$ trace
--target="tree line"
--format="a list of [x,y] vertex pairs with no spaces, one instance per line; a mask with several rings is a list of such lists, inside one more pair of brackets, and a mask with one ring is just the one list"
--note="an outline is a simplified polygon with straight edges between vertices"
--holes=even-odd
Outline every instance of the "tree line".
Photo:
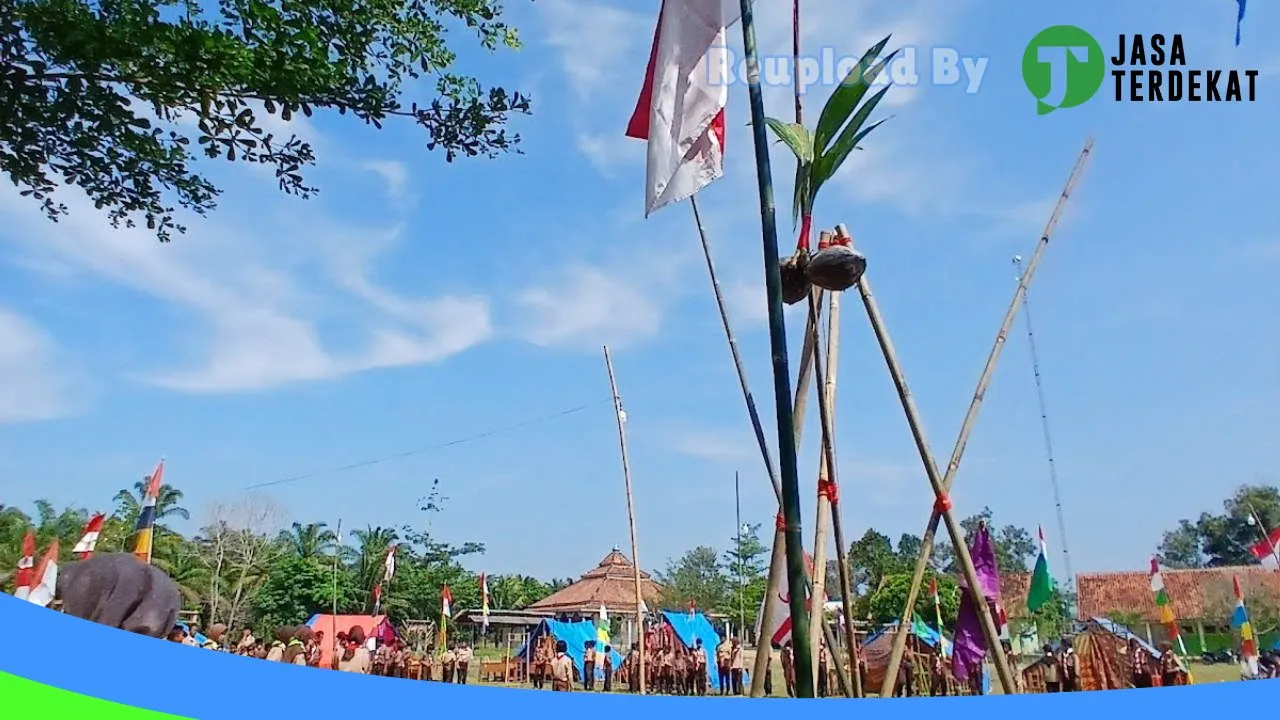
[[[153,563],[172,578],[183,596],[185,609],[195,611],[206,625],[216,622],[263,631],[304,622],[313,614],[335,610],[341,614],[365,614],[374,608],[373,588],[382,583],[385,557],[392,542],[397,544],[395,574],[381,589],[379,608],[394,620],[440,620],[442,587],[449,586],[455,610],[481,606],[479,575],[463,566],[463,560],[484,553],[482,542],[454,544],[439,541],[427,531],[407,525],[399,528],[371,526],[342,531],[321,522],[298,523],[279,531],[281,512],[267,497],[251,495],[209,508],[197,532],[188,538],[168,526],[171,521],[191,519],[180,490],[164,484],[157,499],[153,540]],[[58,510],[46,500],[37,500],[34,517],[12,506],[0,506],[0,566],[7,574],[16,566],[25,534],[34,527],[40,553],[56,538],[60,544],[60,562],[68,562],[91,514],[81,507]],[[116,494],[112,512],[105,518],[96,552],[129,552],[145,488],[141,482]],[[522,575],[500,575],[487,578],[492,608],[521,608],[547,596],[569,581],[549,581]],[[443,502],[436,486],[418,505],[423,513],[441,512]],[[8,577],[4,589],[12,591]]]

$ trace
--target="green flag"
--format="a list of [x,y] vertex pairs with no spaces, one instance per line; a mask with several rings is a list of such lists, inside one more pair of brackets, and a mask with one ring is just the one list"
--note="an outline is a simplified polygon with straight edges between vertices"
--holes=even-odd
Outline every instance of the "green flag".
[[1034,612],[1041,608],[1049,600],[1053,590],[1053,581],[1049,573],[1047,559],[1047,549],[1042,528],[1039,529],[1040,550],[1033,571],[1028,592],[1027,605],[1029,611]]

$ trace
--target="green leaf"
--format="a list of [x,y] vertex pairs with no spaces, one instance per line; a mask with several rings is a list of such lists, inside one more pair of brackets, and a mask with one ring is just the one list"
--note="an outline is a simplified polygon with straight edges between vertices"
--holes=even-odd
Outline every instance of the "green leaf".
[[814,163],[813,181],[815,189],[834,176],[848,156],[862,139],[886,120],[881,120],[865,128],[862,127],[891,86],[885,86],[860,107],[836,140]]
[[793,195],[793,230],[797,227],[801,217],[811,212],[814,197],[811,191],[812,181],[812,171],[813,167],[811,163],[798,163],[796,171]]
[[814,148],[812,137],[807,128],[797,123],[785,123],[773,118],[765,118],[766,125],[793,153],[801,165],[813,162]]
[[815,131],[814,148],[817,153],[824,151],[862,100],[870,86],[880,74],[886,66],[897,54],[896,50],[878,63],[872,65],[889,41],[891,36],[887,37],[869,49],[835,89],[822,110]]

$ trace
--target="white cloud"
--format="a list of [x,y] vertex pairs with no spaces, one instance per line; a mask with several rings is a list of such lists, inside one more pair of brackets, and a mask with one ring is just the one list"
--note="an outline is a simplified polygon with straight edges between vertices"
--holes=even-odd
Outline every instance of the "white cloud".
[[68,414],[73,408],[70,387],[60,371],[62,367],[57,358],[52,340],[41,330],[10,310],[0,306],[0,423],[32,421],[57,418]]
[[732,433],[704,430],[687,430],[672,434],[671,447],[678,453],[699,459],[717,462],[732,462],[744,460],[752,456],[756,451],[752,443],[742,437],[742,433]]
[[[253,217],[252,230],[234,227],[224,214],[195,222],[181,241],[163,246],[147,230],[114,230],[74,191],[66,191],[71,215],[52,225],[31,204],[11,191],[0,193],[0,206],[11,220],[8,236],[26,256],[68,265],[82,273],[172,306],[188,314],[180,327],[159,337],[178,337],[192,356],[189,367],[145,369],[137,379],[166,388],[193,393],[256,391],[288,383],[340,377],[369,369],[438,361],[485,341],[492,333],[487,301],[477,297],[403,298],[373,284],[367,274],[372,255],[353,265],[334,261],[333,248],[359,246],[369,236],[366,229],[345,228],[309,209],[276,224],[268,217]],[[340,348],[322,338],[320,328],[336,320],[354,320],[365,336]],[[270,252],[262,248],[271,237]],[[344,267],[341,277],[332,270]]]
[[561,282],[529,289],[520,294],[517,301],[524,314],[520,332],[523,338],[536,345],[547,347],[598,348],[603,344],[621,346],[654,337],[660,329],[662,309],[652,294],[641,284],[618,273],[610,273],[597,268],[578,266],[569,270]]
[[[536,5],[544,11],[547,32],[546,42],[560,52],[562,68],[576,94],[582,99],[591,98],[596,102],[600,99],[598,91],[616,91],[619,84],[625,84],[633,92],[638,91],[644,66],[632,67],[624,62],[642,38],[650,38],[652,21],[649,16],[586,0],[544,0]],[[642,45],[647,48],[649,43],[645,40]]]
[[411,201],[409,186],[410,181],[408,168],[405,163],[396,161],[370,161],[362,164],[362,168],[379,176],[385,182],[388,199],[396,205],[404,205]]
[[600,173],[608,177],[613,177],[618,167],[642,164],[645,158],[645,144],[632,138],[626,138],[622,131],[611,133],[578,133],[575,139],[576,147]]

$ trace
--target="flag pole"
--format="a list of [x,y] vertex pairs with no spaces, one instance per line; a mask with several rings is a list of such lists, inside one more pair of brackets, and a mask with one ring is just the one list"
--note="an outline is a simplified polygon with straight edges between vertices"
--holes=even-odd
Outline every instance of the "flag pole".
[[[757,51],[752,0],[740,0],[757,175],[762,231],[763,258],[766,284],[777,423],[783,513],[785,524],[785,549],[788,580],[793,590],[804,586],[805,572],[797,463],[783,303],[768,141]],[[797,696],[815,697],[806,599],[802,593],[791,592],[789,605],[792,622],[792,642],[795,649],[795,677]]]
[[[739,473],[735,470],[734,479],[736,527],[737,548],[736,546],[737,561],[738,589],[740,633],[745,643],[745,591],[743,545],[743,528],[741,515],[740,486]],[[757,638],[757,648],[760,642]]]
[[[1006,340],[1021,306],[1021,299],[1031,281],[1068,200],[1092,152],[1093,138],[1088,138],[1023,274],[998,331],[963,420],[942,483],[943,492],[950,492],[972,430]],[[930,558],[941,515],[935,507],[921,537],[922,543],[904,605],[903,616],[909,615],[917,600]],[[886,677],[881,688],[882,697],[890,694],[904,653],[908,635],[907,628],[900,624],[892,649]]]
[[[337,630],[338,598],[338,584],[339,568],[342,546],[342,519],[338,518],[336,536],[336,541],[332,571],[331,634],[329,641],[330,645],[336,648]],[[335,649],[333,661],[337,660]]]
[[604,345],[603,352],[615,411],[624,481],[631,546],[636,608],[636,620],[640,629],[638,649],[639,694],[646,695],[644,617],[644,604],[633,497],[629,460],[627,449],[625,426],[625,417],[617,387],[611,356],[608,347]]
[[1265,542],[1273,557],[1277,562],[1278,569],[1280,569],[1280,554],[1271,539],[1270,534],[1270,530],[1264,525],[1260,516],[1250,501],[1246,504],[1254,525],[1258,530],[1261,539]]

